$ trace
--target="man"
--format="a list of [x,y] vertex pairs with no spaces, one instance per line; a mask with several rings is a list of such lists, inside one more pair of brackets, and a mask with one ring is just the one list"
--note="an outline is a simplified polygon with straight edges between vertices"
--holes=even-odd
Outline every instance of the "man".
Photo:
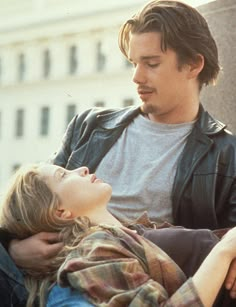
[[54,159],[54,163],[71,169],[83,165],[89,166],[90,172],[96,171],[97,176],[110,183],[113,188],[113,197],[109,207],[111,212],[122,221],[137,218],[143,211],[147,210],[151,221],[165,221],[191,228],[207,228],[212,229],[228,227],[236,224],[236,191],[235,184],[236,138],[225,131],[225,125],[214,119],[205,111],[199,102],[200,88],[215,81],[219,71],[217,48],[205,21],[196,10],[188,6],[171,1],[155,1],[148,4],[141,12],[125,23],[121,30],[119,40],[121,49],[134,66],[133,80],[142,101],[141,107],[133,107],[116,110],[89,110],[75,117],[69,126],[60,149]]
[[[69,125],[60,149],[54,158],[53,163],[64,166],[69,169],[85,165],[100,178],[110,183],[113,187],[113,195],[109,208],[113,215],[121,221],[136,219],[146,210],[150,219],[160,223],[164,221],[190,228],[206,228],[213,229],[229,227],[236,225],[236,184],[235,180],[236,166],[236,138],[225,130],[225,125],[214,119],[205,111],[199,101],[201,87],[215,82],[219,71],[217,47],[205,20],[194,8],[175,1],[153,1],[123,25],[120,32],[119,41],[121,50],[134,66],[134,80],[142,103],[140,107],[133,107],[116,110],[89,110],[75,117]],[[37,237],[20,242],[16,240],[10,244],[9,251],[16,263],[22,267],[35,267],[34,258],[27,265],[27,254],[30,254],[30,249],[45,251],[45,256],[41,262],[45,266],[51,255],[49,245]],[[59,242],[51,246],[55,253],[60,247]],[[42,245],[39,249],[38,242]],[[55,234],[53,240],[57,239]]]

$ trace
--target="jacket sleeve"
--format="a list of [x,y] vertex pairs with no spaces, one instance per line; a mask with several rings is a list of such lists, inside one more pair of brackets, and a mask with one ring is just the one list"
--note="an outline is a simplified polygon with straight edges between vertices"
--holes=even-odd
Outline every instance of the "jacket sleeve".
[[91,110],[87,110],[79,115],[76,115],[71,121],[68,126],[62,139],[62,141],[57,151],[49,158],[49,162],[63,167],[66,167],[67,164],[71,154],[76,145],[79,143],[81,136],[82,138],[84,126],[86,126],[86,122],[85,119],[88,114]]
[[[224,206],[224,210],[222,210],[223,215],[222,213],[221,216],[219,218],[221,221],[220,226],[221,228],[228,227],[235,227],[236,225],[236,179],[235,177],[229,194],[229,197],[227,206]],[[228,209],[228,210],[225,209],[229,208]]]
[[[156,263],[152,263],[150,268],[146,258],[146,250],[139,244],[145,239],[141,238],[139,242],[132,243],[132,240],[125,240],[122,245],[120,240],[105,232],[100,232],[85,238],[82,242],[81,247],[71,253],[59,271],[58,278],[61,286],[70,286],[87,294],[90,301],[94,304],[101,304],[101,306],[141,306],[145,307],[152,306],[170,306],[174,307],[181,306],[188,306],[203,307],[202,303],[191,279],[186,280],[182,278],[181,274],[175,272],[176,266],[166,254],[156,247],[156,250],[151,251],[152,255],[158,255]],[[167,281],[165,273],[171,278]],[[155,279],[151,277],[155,273]],[[171,287],[168,283],[172,284]]]
[[8,247],[11,240],[14,239],[14,236],[4,229],[0,227],[0,242],[7,251],[8,249]]

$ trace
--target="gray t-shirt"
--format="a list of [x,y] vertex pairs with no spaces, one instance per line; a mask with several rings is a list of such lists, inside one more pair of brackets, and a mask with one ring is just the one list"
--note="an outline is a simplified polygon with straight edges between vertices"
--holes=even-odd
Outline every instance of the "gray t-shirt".
[[190,133],[193,127],[194,122],[179,124],[162,124],[151,121],[140,114],[124,131],[118,140],[104,157],[100,163],[96,171],[97,177],[102,179],[113,187],[112,197],[108,207],[109,211],[122,222],[136,219],[146,210],[150,219],[158,222],[167,221],[171,223],[173,221],[171,195],[174,178],[176,173],[177,163],[186,142],[187,137]]

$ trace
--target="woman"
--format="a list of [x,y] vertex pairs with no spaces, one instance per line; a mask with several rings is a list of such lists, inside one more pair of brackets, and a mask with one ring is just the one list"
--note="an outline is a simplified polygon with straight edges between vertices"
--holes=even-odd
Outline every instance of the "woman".
[[[48,273],[25,272],[25,283],[30,295],[26,306],[32,306],[35,298],[39,297],[41,306],[45,306],[45,296],[49,287],[57,280],[60,285],[67,286],[85,293],[92,304],[102,306],[212,306],[220,290],[232,262],[236,255],[236,228],[229,231],[222,240],[217,243],[215,236],[211,242],[214,247],[193,276],[187,279],[185,274],[175,262],[164,252],[158,247],[132,230],[123,226],[106,208],[112,193],[111,186],[99,179],[85,167],[70,171],[54,165],[33,165],[22,169],[17,172],[2,203],[1,226],[18,239],[23,239],[34,234],[44,231],[60,232],[65,245],[60,254],[54,260]],[[141,227],[141,231],[145,232],[145,228]],[[178,232],[178,228],[170,231]]]

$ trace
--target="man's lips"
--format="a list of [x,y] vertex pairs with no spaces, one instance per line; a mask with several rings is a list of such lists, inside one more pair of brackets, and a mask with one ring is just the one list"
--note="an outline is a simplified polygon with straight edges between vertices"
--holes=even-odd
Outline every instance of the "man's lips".
[[151,92],[155,90],[156,89],[146,85],[137,85],[137,91],[139,92],[140,91],[147,92]]
[[145,100],[150,96],[153,94],[153,90],[149,89],[138,89],[138,93],[141,99],[141,100]]
[[153,92],[153,89],[147,88],[138,88],[137,90],[139,94],[148,94]]
[[152,94],[154,91],[154,90],[150,88],[146,88],[140,87],[137,89],[137,91],[140,96],[144,96]]

